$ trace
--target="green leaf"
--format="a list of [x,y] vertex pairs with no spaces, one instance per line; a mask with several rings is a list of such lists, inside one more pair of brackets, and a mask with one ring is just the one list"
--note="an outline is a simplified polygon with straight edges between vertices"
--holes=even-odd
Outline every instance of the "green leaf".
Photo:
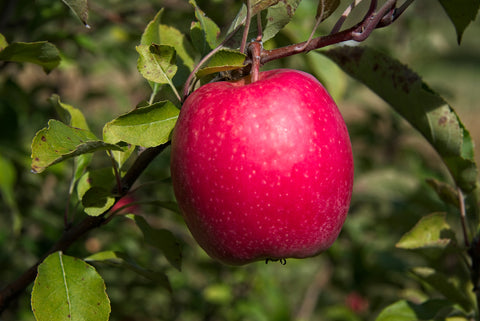
[[0,60],[16,62],[24,62],[33,63],[41,66],[47,74],[48,73],[59,65],[61,60],[58,50],[55,45],[45,41],[26,43],[23,42],[13,43],[7,46],[2,50],[0,52]]
[[142,35],[141,38],[140,44],[149,46],[152,44],[160,44],[160,37],[159,26],[160,22],[164,9],[162,8],[155,16],[153,20],[149,22]]
[[50,166],[76,156],[101,150],[109,150],[107,149],[119,150],[120,147],[100,141],[96,138],[94,134],[87,130],[71,127],[56,120],[49,120],[48,127],[39,131],[34,138],[32,144],[32,163],[31,167],[33,172],[40,173]]
[[360,47],[341,47],[321,52],[337,63],[347,73],[363,83],[380,96],[419,131],[420,131],[441,156],[451,173],[458,186],[464,191],[468,193],[476,187],[477,169],[473,155],[473,142],[469,134],[452,108],[447,104],[443,98],[433,91],[422,81],[418,75],[396,60],[370,48]]
[[88,5],[87,0],[62,0],[75,14],[87,28],[91,28],[90,27],[87,22],[88,18]]
[[408,232],[404,235],[396,245],[396,247],[404,249],[436,248],[444,248],[450,244],[451,239],[445,237],[445,234],[452,231],[446,221],[446,213],[434,213],[421,218],[419,222]]
[[[207,52],[217,47],[218,43],[218,38],[220,33],[220,29],[215,22],[211,19],[200,9],[195,0],[190,0],[189,3],[194,7],[195,11],[195,16],[198,21],[198,24],[195,24],[195,30],[197,33],[193,38],[195,47],[197,47],[203,56]],[[200,32],[202,36],[198,37],[198,32]]]
[[111,167],[96,169],[87,171],[80,179],[78,183],[77,190],[77,197],[81,200],[88,190],[92,188],[102,188],[106,190],[111,189],[115,181],[114,173]]
[[[267,1],[259,6],[257,7],[253,6],[252,8],[256,8],[252,12],[261,14],[263,30],[262,31],[262,41],[265,42],[271,39],[290,22],[301,0],[288,0],[284,1]],[[246,16],[247,12],[246,5],[243,5],[229,28],[227,33],[231,33],[239,26],[245,24]],[[231,48],[238,48],[241,42],[242,34],[243,33],[239,32],[233,37],[233,39],[227,43],[227,46]],[[256,23],[252,23],[249,33],[248,39],[253,39],[257,36],[258,32]],[[265,11],[256,11],[259,9],[264,10]]]
[[0,51],[1,51],[7,47],[8,45],[8,43],[6,39],[3,35],[3,34],[0,33]]
[[175,58],[176,56],[174,48],[170,46],[153,44],[149,46],[143,45],[136,46],[136,49],[139,54],[139,58],[137,64],[137,68],[144,78],[150,81],[160,84],[171,84],[171,80],[177,71],[177,67],[175,63]]
[[84,208],[85,213],[91,216],[98,216],[104,213],[113,206],[115,202],[115,198],[110,191],[100,187],[92,187],[83,195],[82,200],[82,204]]
[[426,181],[434,190],[440,198],[442,200],[446,203],[456,206],[457,208],[460,206],[459,201],[459,197],[458,192],[454,187],[447,183],[442,182],[431,178],[426,180]]
[[[49,100],[56,109],[59,115],[63,122],[72,127],[89,130],[89,127],[83,114],[80,110],[68,104],[61,102],[59,95],[53,94]],[[70,189],[70,193],[72,193],[74,188],[75,184],[81,176],[90,163],[92,159],[92,154],[84,154],[76,157],[74,164],[74,173],[73,178],[71,182]]]
[[206,67],[199,70],[196,74],[197,77],[202,77],[206,75],[218,72],[232,70],[241,68],[245,66],[244,63],[246,56],[241,52],[229,49],[222,49],[215,53],[209,61]]
[[0,153],[0,194],[1,198],[9,208],[11,212],[13,224],[13,230],[15,234],[20,233],[22,222],[21,216],[15,196],[15,185],[17,181],[17,173],[15,168],[12,162],[8,159],[4,157]]
[[110,302],[105,290],[105,285],[103,280],[92,266],[79,259],[64,255],[59,251],[48,256],[38,267],[38,273],[33,287],[31,299],[32,309],[37,321],[90,320],[102,321],[103,320],[108,320],[110,312]]
[[169,230],[152,228],[148,223],[142,216],[134,215],[133,219],[142,232],[146,243],[162,251],[165,256],[171,265],[180,271],[182,258],[181,247],[180,243],[174,235]]
[[89,262],[101,262],[116,266],[119,266],[130,270],[142,276],[155,282],[165,288],[171,292],[172,290],[170,282],[167,276],[164,272],[158,271],[154,271],[146,269],[140,266],[136,263],[132,261],[130,257],[123,253],[115,251],[102,251],[94,254],[84,259]]
[[56,109],[62,120],[64,122],[69,126],[87,130],[89,130],[89,127],[83,114],[80,110],[68,104],[61,102],[60,98],[57,94],[53,94],[49,99],[49,100]]
[[376,321],[402,321],[425,320],[433,320],[437,315],[445,313],[451,309],[452,303],[446,300],[432,299],[421,304],[417,304],[404,300],[398,301],[383,309],[375,320]]
[[102,214],[114,205],[115,199],[111,192],[111,190],[114,185],[115,180],[112,168],[101,168],[103,169],[92,170],[87,172],[78,180],[77,189],[77,195],[79,200],[81,200],[85,212],[91,216],[97,216]]
[[460,45],[462,38],[463,34],[468,25],[475,20],[480,7],[480,1],[476,0],[439,0],[440,3],[449,17],[453,23],[455,27],[457,35],[457,41]]
[[261,11],[262,11],[280,2],[280,0],[256,0],[251,2],[251,7],[252,17]]
[[186,39],[184,35],[177,29],[171,26],[163,25],[159,25],[160,44],[170,46],[174,48],[178,57],[182,60],[183,64],[191,71],[194,66],[194,61],[190,54],[193,50],[190,44]]
[[168,101],[162,101],[146,107],[141,107],[119,117],[108,123],[104,127],[103,131],[104,141],[111,143],[116,143],[122,141],[129,144],[147,147],[153,147],[168,142],[170,134],[174,127],[178,117],[179,111],[174,104]]
[[122,146],[122,151],[112,151],[112,155],[117,165],[117,166],[121,171],[125,169],[121,168],[124,166],[127,160],[128,160],[135,150],[135,145],[129,144],[123,147]]
[[320,18],[320,21],[324,21],[326,19],[332,14],[333,14],[340,4],[340,0],[319,0],[317,8],[316,19]]
[[467,313],[472,309],[472,302],[466,294],[465,289],[459,289],[456,284],[450,281],[447,276],[431,268],[427,267],[419,267],[412,269],[412,273],[420,279],[434,288],[446,298],[452,302],[459,304]]

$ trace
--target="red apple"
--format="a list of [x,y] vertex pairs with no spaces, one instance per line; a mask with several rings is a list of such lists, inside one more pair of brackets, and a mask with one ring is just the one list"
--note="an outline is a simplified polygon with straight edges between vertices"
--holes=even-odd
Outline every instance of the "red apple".
[[343,119],[334,101],[322,85],[311,75],[296,70],[280,69],[260,73],[258,81],[252,83],[249,76],[237,81],[208,83],[195,91],[184,102],[172,138],[171,171],[175,195],[188,228],[201,247],[213,258],[230,265],[239,265],[258,260],[312,257],[329,248],[336,239],[345,220],[350,203],[353,181],[353,163],[350,139]]

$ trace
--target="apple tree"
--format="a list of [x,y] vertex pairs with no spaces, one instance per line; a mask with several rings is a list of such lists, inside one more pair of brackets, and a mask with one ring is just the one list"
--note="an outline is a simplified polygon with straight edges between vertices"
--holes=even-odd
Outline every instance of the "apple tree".
[[[39,1],[7,1],[2,8],[0,32],[0,209],[4,219],[0,223],[0,311],[2,320],[245,320],[480,320],[480,253],[478,177],[475,155],[475,108],[465,109],[461,105],[478,104],[478,82],[480,45],[469,32],[480,32],[475,23],[480,1],[314,0],[179,1],[122,3],[112,0],[95,3],[84,0]],[[460,104],[458,112],[448,101]]]

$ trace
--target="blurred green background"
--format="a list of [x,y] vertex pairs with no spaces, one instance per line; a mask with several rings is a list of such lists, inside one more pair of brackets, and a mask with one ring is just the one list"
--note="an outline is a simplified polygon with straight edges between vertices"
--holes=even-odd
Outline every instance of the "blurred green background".
[[[144,205],[138,211],[155,226],[169,229],[183,241],[183,264],[181,273],[170,267],[162,254],[144,244],[141,232],[126,218],[118,218],[74,245],[66,254],[85,257],[100,250],[118,250],[128,253],[139,265],[153,270],[166,271],[173,288],[172,293],[133,272],[103,264],[94,265],[105,280],[112,307],[112,320],[373,320],[384,307],[400,298],[422,302],[432,290],[424,287],[408,274],[408,269],[419,264],[441,266],[445,273],[452,274],[462,268],[458,258],[447,253],[433,255],[430,259],[395,248],[395,244],[423,215],[444,210],[452,226],[459,230],[458,212],[442,203],[424,179],[431,178],[449,182],[448,173],[433,150],[424,139],[367,88],[351,80],[330,62],[317,53],[312,52],[270,63],[266,68],[287,67],[311,72],[325,84],[336,100],[349,128],[355,157],[356,177],[350,213],[340,237],[329,251],[317,257],[304,260],[288,260],[286,265],[260,262],[241,267],[226,267],[211,260],[194,242],[180,216],[157,207]],[[0,31],[9,42],[49,40],[58,47],[62,55],[62,65],[48,75],[38,66],[28,64],[0,63],[0,158],[0,216],[0,287],[4,286],[36,261],[61,234],[72,169],[70,162],[59,164],[41,174],[30,173],[30,143],[36,132],[46,126],[48,119],[58,117],[47,99],[55,92],[63,101],[83,110],[93,131],[99,136],[104,123],[131,109],[150,95],[150,87],[136,69],[137,54],[135,48],[145,27],[161,7],[166,9],[161,23],[173,25],[187,35],[195,15],[187,0],[154,1],[142,0],[129,2],[114,0],[90,1],[89,22],[91,29],[87,29],[61,1],[37,0],[7,0],[0,4]],[[437,0],[415,2],[401,18],[390,27],[375,31],[364,44],[380,49],[408,65],[452,105],[476,142],[480,141],[480,105],[480,23],[474,22],[465,32],[461,46],[457,45],[455,30]],[[134,196],[139,200],[173,200],[170,184],[161,181],[169,176],[169,153],[167,149],[147,170],[141,178]],[[293,20],[283,32],[264,46],[275,47],[306,40],[313,26],[316,1],[303,0]],[[241,1],[198,1],[198,5],[225,31],[241,5]],[[27,291],[0,319],[5,320],[34,320]],[[335,21],[335,15],[321,25],[317,34],[328,33]],[[95,167],[109,166],[109,158],[96,156]],[[361,16],[365,7],[347,21],[350,26]],[[77,218],[84,215],[72,205]],[[349,3],[342,0],[341,10]]]

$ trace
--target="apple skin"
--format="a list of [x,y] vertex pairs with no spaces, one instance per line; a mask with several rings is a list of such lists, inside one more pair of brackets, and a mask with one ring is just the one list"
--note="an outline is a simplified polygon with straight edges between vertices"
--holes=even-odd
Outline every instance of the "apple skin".
[[334,101],[322,85],[311,74],[289,69],[260,72],[258,81],[251,83],[249,76],[236,81],[208,83],[195,91],[184,102],[172,136],[171,171],[174,192],[186,224],[199,245],[213,258],[228,265],[240,265],[259,260],[312,257],[328,249],[337,238],[347,215],[353,186],[353,160],[350,140],[345,123]]

